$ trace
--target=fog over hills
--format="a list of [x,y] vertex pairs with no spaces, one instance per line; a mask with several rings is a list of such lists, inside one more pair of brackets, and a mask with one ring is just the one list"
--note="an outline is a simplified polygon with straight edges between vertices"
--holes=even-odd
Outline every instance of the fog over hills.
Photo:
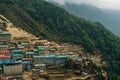
[[95,21],[96,23],[96,21],[101,23],[108,29],[118,36],[120,37],[120,26],[119,28],[120,22],[120,11],[114,10],[101,9],[93,6],[81,4],[80,5],[72,4],[67,4],[65,5],[64,6],[65,10],[66,9],[73,14],[77,16],[85,18],[89,20]]
[[111,8],[109,5],[109,9],[107,8],[108,9],[103,8],[99,8],[98,9],[99,5],[97,6],[91,2],[94,0],[90,0],[92,1],[88,3],[87,0],[83,1],[84,0],[80,1],[78,0],[72,1],[74,0],[67,1],[69,0],[64,0],[56,2],[56,0],[47,0],[62,7],[69,11],[71,13],[77,16],[90,20],[95,22],[99,22],[103,24],[104,26],[115,34],[120,37],[120,26],[119,28],[120,22],[120,10],[116,7],[118,6],[112,6],[114,7],[113,9],[111,5]]

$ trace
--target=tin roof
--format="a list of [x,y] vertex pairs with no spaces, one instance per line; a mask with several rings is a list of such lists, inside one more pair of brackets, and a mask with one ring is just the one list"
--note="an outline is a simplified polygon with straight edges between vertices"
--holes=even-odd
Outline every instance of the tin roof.
[[48,41],[46,40],[38,40],[35,42],[38,42],[43,43]]
[[0,40],[0,42],[8,42],[8,40]]
[[22,52],[24,51],[20,49],[18,50],[11,50],[11,52]]
[[37,49],[33,49],[34,52],[37,52],[39,50]]
[[36,64],[34,65],[35,67],[40,66],[46,66],[46,64]]
[[48,48],[50,46],[38,46],[38,48]]
[[29,61],[33,59],[31,58],[24,58],[21,60],[25,61]]
[[6,60],[8,59],[2,61],[4,65],[5,64],[12,64],[21,63],[16,61],[17,60]]
[[48,55],[46,56],[44,57],[46,58],[55,58],[55,55]]
[[13,57],[23,57],[25,55],[21,54],[12,54]]
[[64,46],[56,45],[56,48],[64,48]]
[[0,33],[0,35],[11,35],[11,33],[7,32],[3,33]]
[[25,46],[29,45],[29,43],[21,43],[21,46]]
[[33,58],[45,58],[45,56],[33,56]]
[[11,58],[11,54],[9,53],[7,54],[0,54],[0,58],[6,58],[4,59]]
[[42,47],[38,47],[38,48],[39,51],[43,51],[47,48]]
[[57,56],[54,58],[67,58],[67,56]]
[[31,52],[26,52],[26,54],[35,54],[37,53]]
[[49,50],[51,51],[55,51],[57,50],[53,48],[51,49]]
[[16,75],[14,76],[8,76],[9,80],[11,78],[22,78],[24,76],[22,75]]
[[8,48],[8,45],[0,45],[0,48]]
[[30,61],[22,61],[22,64],[30,64]]

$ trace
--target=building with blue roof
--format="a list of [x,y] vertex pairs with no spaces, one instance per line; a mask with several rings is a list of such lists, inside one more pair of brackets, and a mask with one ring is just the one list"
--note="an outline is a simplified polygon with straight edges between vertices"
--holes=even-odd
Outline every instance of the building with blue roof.
[[22,61],[22,64],[27,65],[31,64],[30,61]]
[[61,56],[51,55],[47,55],[45,56],[33,56],[33,60],[34,64],[40,64],[53,65],[53,64],[58,65],[64,65],[66,61],[66,59],[69,57],[65,56]]
[[2,60],[0,60],[0,65],[3,64]]
[[23,53],[23,50],[21,49],[15,49],[17,50],[13,50],[10,52],[15,53]]
[[38,49],[34,48],[33,51],[34,53],[38,53]]
[[12,64],[10,65],[15,64],[20,63],[18,61],[14,60],[13,60],[4,59],[3,61],[2,59],[2,64],[8,65]]
[[22,67],[22,63],[14,60],[5,60],[1,61],[3,62],[3,71],[4,75],[12,75],[15,74],[13,75],[22,74],[22,70],[23,72]]
[[45,61],[47,65],[49,65],[54,64],[55,60],[55,55],[49,55],[45,56]]

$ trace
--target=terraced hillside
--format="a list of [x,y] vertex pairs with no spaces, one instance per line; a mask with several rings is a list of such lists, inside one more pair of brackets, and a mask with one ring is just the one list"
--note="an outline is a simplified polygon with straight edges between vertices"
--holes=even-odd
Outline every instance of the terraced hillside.
[[57,42],[62,43],[66,42],[75,44],[82,45],[86,50],[87,51],[92,53],[96,53],[100,51],[102,54],[104,59],[108,61],[108,65],[107,66],[102,69],[104,69],[110,73],[110,80],[119,80],[119,76],[120,68],[119,69],[120,63],[120,58],[119,60],[120,54],[120,39],[114,35],[100,24],[101,23],[88,21],[87,20],[80,18],[77,17],[71,14],[69,14],[69,12],[61,8],[55,6],[43,0],[0,0],[0,13],[6,17],[11,21],[17,26],[39,37],[39,36],[43,36],[45,38],[49,40],[53,40]]

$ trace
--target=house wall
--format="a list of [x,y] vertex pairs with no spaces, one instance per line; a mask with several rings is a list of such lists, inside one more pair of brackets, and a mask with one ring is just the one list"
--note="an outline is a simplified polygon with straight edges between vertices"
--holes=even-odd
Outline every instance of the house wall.
[[44,64],[45,62],[45,57],[43,56],[39,57],[34,57],[34,59],[33,60],[35,61],[33,61],[35,65],[36,64]]
[[56,58],[55,60],[55,64],[58,65],[64,65],[66,61],[66,58]]
[[11,39],[11,34],[9,33],[0,33],[0,40],[6,40],[10,41]]
[[45,57],[45,61],[47,65],[49,65],[54,64],[55,60],[55,57]]
[[15,64],[13,65],[3,65],[3,71],[5,75],[10,75],[17,74],[21,74],[22,72],[22,64]]
[[35,69],[45,70],[46,68],[46,64],[36,64],[34,65]]
[[66,58],[68,57],[64,56],[35,56],[37,57],[33,57],[34,63],[35,64],[42,64],[46,63],[46,65],[53,65],[51,64],[60,65],[64,65],[66,61]]

